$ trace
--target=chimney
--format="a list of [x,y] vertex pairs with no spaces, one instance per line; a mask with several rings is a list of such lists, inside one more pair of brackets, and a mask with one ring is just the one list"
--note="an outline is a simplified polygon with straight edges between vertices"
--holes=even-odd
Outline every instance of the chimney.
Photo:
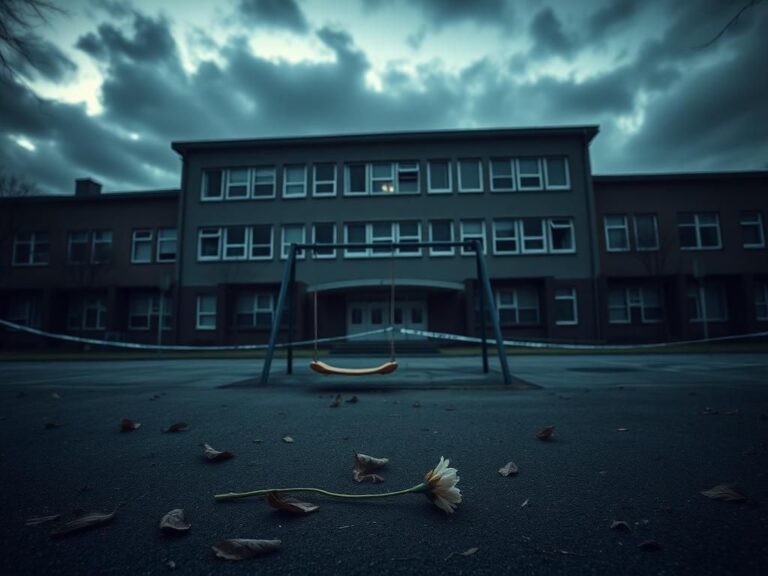
[[102,184],[90,178],[75,179],[75,196],[82,197],[90,197],[99,196],[101,193]]

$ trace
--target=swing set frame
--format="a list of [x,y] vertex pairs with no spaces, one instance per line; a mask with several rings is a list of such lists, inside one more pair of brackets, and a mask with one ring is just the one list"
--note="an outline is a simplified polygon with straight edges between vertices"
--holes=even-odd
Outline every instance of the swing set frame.
[[268,384],[275,349],[279,335],[283,312],[287,313],[287,374],[293,374],[293,338],[295,314],[294,307],[295,299],[296,255],[298,251],[314,251],[318,249],[389,248],[393,251],[400,247],[418,248],[439,247],[459,247],[474,253],[476,262],[476,275],[479,285],[479,309],[481,320],[482,371],[487,374],[489,370],[487,337],[486,333],[487,323],[486,309],[490,312],[493,330],[498,352],[503,379],[506,385],[512,385],[512,378],[510,373],[494,297],[487,271],[485,260],[480,240],[474,239],[460,242],[400,242],[378,243],[294,243],[290,244],[273,320],[259,385],[264,386]]

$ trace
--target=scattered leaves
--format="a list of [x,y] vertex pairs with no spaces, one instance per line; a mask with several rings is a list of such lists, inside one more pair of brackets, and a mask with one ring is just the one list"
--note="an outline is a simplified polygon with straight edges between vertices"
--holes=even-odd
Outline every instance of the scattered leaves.
[[342,402],[342,395],[338,393],[335,397],[335,398],[331,404],[330,405],[331,408],[336,408],[340,406]]
[[640,550],[645,551],[657,551],[661,550],[661,546],[656,540],[650,539],[642,542],[637,546]]
[[203,454],[207,460],[217,462],[227,460],[233,458],[235,455],[228,451],[220,451],[215,449],[211,446],[206,443],[203,446]]
[[355,395],[354,395],[345,401],[348,403],[357,403],[359,402],[359,398]]
[[35,526],[56,520],[61,516],[58,514],[54,515],[30,518],[25,522],[25,526]]
[[185,431],[188,429],[188,424],[184,422],[176,422],[167,428],[162,431],[165,433],[175,433]]
[[354,457],[353,475],[353,479],[358,482],[366,482],[379,483],[384,481],[383,477],[372,472],[385,466],[389,460],[388,458],[378,458],[359,453],[356,453]]
[[555,426],[548,426],[536,432],[536,438],[540,440],[547,441],[551,439],[554,433]]
[[734,485],[728,484],[722,484],[705,491],[702,491],[701,494],[712,499],[730,502],[743,502],[748,500],[748,497],[738,488]]
[[104,525],[112,521],[121,505],[120,503],[111,513],[93,512],[81,514],[74,519],[55,528],[50,532],[50,536],[55,538],[67,536],[75,532]]
[[45,424],[45,429],[54,429],[59,428],[63,426],[61,423],[54,421],[47,421]]
[[160,529],[168,533],[173,533],[186,532],[191,528],[191,524],[186,521],[183,509],[174,509],[164,515],[161,519],[159,525]]
[[141,423],[135,422],[127,418],[123,418],[120,423],[120,428],[122,432],[130,432],[138,429],[141,425]]
[[513,475],[517,475],[519,472],[519,468],[514,462],[510,461],[504,466],[498,470],[499,474],[506,477]]
[[288,512],[293,514],[304,515],[318,510],[320,506],[310,503],[301,501],[292,497],[286,496],[279,492],[275,491],[269,493],[267,501],[271,507],[281,511]]
[[286,443],[294,443],[294,439],[290,436],[285,436],[281,439]]
[[627,522],[625,521],[613,520],[610,526],[610,529],[615,530],[619,532],[626,533],[631,533],[631,528]]
[[216,553],[217,557],[229,560],[242,560],[276,551],[281,546],[281,540],[241,539],[228,539],[214,545],[212,548]]

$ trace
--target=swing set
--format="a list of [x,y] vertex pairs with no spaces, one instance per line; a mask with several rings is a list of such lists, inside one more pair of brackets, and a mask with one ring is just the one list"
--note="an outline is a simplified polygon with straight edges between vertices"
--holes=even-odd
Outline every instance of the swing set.
[[[482,243],[478,240],[458,242],[402,242],[380,243],[292,243],[290,246],[275,310],[267,349],[259,383],[263,386],[268,384],[274,352],[279,334],[283,311],[287,316],[287,374],[293,374],[293,346],[296,263],[296,255],[298,251],[308,250],[314,255],[316,249],[391,248],[394,258],[394,250],[400,246],[415,247],[460,247],[464,250],[473,252],[476,260],[481,328],[481,341],[483,372],[487,374],[489,370],[486,330],[486,307],[490,313],[504,383],[510,385],[512,381],[506,356],[498,316],[482,250]],[[394,330],[395,279],[393,265],[390,292],[390,325],[388,329],[390,346],[390,360],[377,366],[365,368],[345,368],[332,365],[318,360],[318,294],[316,289],[313,296],[314,336],[314,350],[313,359],[309,366],[314,372],[328,376],[361,376],[390,374],[398,369],[395,351]]]

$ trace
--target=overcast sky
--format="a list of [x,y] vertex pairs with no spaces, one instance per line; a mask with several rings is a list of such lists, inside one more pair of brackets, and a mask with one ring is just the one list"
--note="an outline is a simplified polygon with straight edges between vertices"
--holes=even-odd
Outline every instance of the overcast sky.
[[51,15],[48,23],[34,28],[36,68],[22,63],[17,81],[0,83],[0,167],[26,177],[49,192],[70,193],[75,178],[90,176],[104,183],[106,191],[179,187],[180,163],[170,141],[413,130],[599,124],[600,132],[591,149],[594,173],[710,171],[768,169],[768,0],[748,8],[715,42],[708,44],[748,1],[708,0],[234,0],[58,0],[67,13]]

